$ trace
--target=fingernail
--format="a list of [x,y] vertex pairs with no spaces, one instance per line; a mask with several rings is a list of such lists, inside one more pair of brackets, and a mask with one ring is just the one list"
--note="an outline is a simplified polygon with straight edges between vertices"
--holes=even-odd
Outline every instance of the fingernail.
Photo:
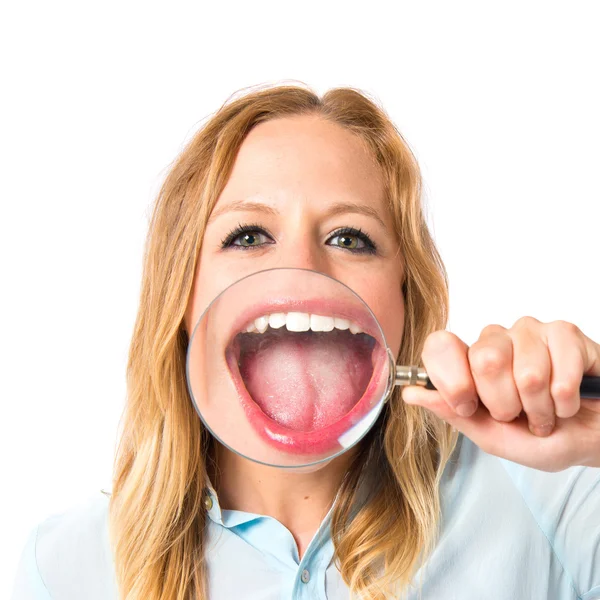
[[539,437],[546,437],[551,434],[554,428],[554,423],[545,423],[547,424],[536,426],[532,426],[530,423],[529,428],[531,433]]
[[459,416],[464,417],[469,417],[473,415],[477,408],[475,403],[471,402],[467,402],[456,406],[455,411]]

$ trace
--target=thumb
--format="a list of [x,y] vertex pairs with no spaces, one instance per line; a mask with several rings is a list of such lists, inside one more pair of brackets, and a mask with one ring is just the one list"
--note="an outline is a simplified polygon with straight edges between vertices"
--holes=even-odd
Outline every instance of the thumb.
[[406,404],[414,405],[418,405],[431,411],[438,417],[454,426],[457,422],[467,420],[456,414],[454,410],[445,402],[439,392],[435,390],[429,390],[423,387],[415,385],[403,386],[401,397]]

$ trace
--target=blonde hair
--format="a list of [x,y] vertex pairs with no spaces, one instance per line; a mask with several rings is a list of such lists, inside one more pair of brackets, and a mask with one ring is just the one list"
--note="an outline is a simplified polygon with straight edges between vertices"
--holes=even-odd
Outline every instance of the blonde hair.
[[[447,275],[423,216],[420,172],[414,155],[383,109],[363,92],[348,87],[329,90],[321,98],[306,85],[261,86],[229,99],[197,132],[171,166],[156,200],[146,241],[140,303],[132,337],[127,368],[127,398],[115,463],[109,510],[110,536],[121,597],[125,600],[186,600],[207,598],[207,574],[204,553],[206,459],[211,441],[193,407],[186,388],[185,359],[188,339],[183,323],[207,220],[231,172],[237,151],[248,133],[256,124],[279,117],[314,114],[346,128],[364,140],[383,172],[387,197],[405,267],[405,278],[402,284],[406,315],[399,361],[403,364],[419,364],[424,341],[431,331],[446,328],[448,307]],[[439,486],[442,471],[456,444],[457,432],[425,410],[402,403],[397,387],[380,422],[366,438],[343,484],[333,513],[331,529],[337,563],[345,583],[362,598],[382,599],[406,589],[416,569],[435,546],[440,515]],[[366,463],[378,471],[377,483],[356,513],[356,491]]]

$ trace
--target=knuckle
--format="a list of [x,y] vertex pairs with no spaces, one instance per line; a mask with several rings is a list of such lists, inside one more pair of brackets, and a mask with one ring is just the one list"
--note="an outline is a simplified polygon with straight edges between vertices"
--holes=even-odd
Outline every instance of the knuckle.
[[520,372],[515,375],[515,382],[519,390],[523,391],[525,393],[535,393],[543,391],[547,384],[547,375],[540,370],[528,369]]
[[509,407],[498,407],[493,409],[489,409],[489,411],[494,420],[504,422],[511,422],[518,417],[521,411],[521,407],[512,409]]
[[551,395],[556,401],[564,403],[571,401],[577,395],[579,386],[577,381],[573,380],[574,381],[560,381],[554,382],[551,386]]
[[572,417],[579,412],[580,407],[579,388],[578,382],[556,382],[551,387],[551,395],[556,405],[556,415],[560,418],[568,418]]
[[578,326],[570,322],[562,320],[557,320],[550,323],[548,326],[555,330],[566,333],[570,335],[579,335],[581,332]]
[[540,324],[539,320],[531,316],[524,316],[516,320],[513,327],[525,328],[529,328],[534,327]]
[[497,347],[489,346],[481,346],[473,345],[469,351],[469,357],[470,363],[475,372],[482,375],[492,375],[497,374],[509,366],[510,360],[508,356]]
[[484,336],[492,334],[500,333],[504,333],[506,330],[506,328],[498,324],[489,324],[484,327],[481,331],[481,336]]
[[452,398],[462,398],[467,397],[472,395],[471,387],[466,383],[462,382],[457,382],[453,383],[449,383],[446,387],[446,391],[448,395]]
[[441,352],[455,346],[456,342],[455,336],[450,332],[443,330],[432,332],[426,339],[424,346],[424,352]]

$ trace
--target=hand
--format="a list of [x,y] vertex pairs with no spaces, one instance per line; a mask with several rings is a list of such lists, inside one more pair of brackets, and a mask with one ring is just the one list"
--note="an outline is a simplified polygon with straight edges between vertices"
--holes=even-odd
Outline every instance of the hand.
[[426,340],[422,356],[424,366],[436,390],[430,390],[417,386],[405,386],[401,395],[406,404],[416,404],[428,409],[468,437],[485,452],[544,471],[558,471],[574,465],[600,467],[600,400],[580,399],[579,388],[583,375],[600,375],[600,346],[582,333],[574,324],[563,321],[543,323],[531,317],[522,317],[509,330],[497,324],[485,327],[477,341],[470,348],[455,335],[446,331],[432,332]]

